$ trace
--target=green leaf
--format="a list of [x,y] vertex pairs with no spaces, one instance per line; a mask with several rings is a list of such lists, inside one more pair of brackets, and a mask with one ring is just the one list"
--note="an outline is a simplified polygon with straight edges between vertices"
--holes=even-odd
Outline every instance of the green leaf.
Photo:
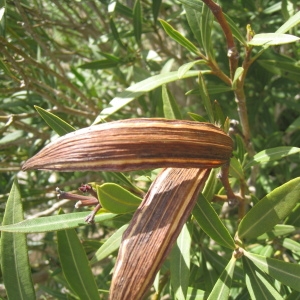
[[288,31],[293,27],[299,24],[300,22],[300,11],[298,11],[294,16],[290,17],[290,19],[285,22],[279,29],[277,29],[276,33],[284,33]]
[[90,262],[90,264],[94,264],[107,257],[118,249],[121,243],[122,238],[123,234],[127,228],[129,224],[126,224],[121,227],[112,235],[108,238],[105,242],[96,252]]
[[3,0],[0,7],[0,35],[3,37],[5,37],[6,31],[6,2],[7,1]]
[[243,73],[244,72],[244,68],[240,67],[238,67],[235,72],[234,77],[232,84],[232,89],[235,90],[237,86],[237,82],[239,78]]
[[[218,101],[216,100],[214,100],[213,103],[213,110],[215,122],[216,124],[220,124],[222,127],[223,129],[223,124],[224,124],[226,119],[224,115],[223,111]],[[209,91],[208,92],[209,94]]]
[[[203,248],[202,252],[206,254],[205,255],[206,259],[210,262],[211,265],[213,265],[215,270],[220,274],[222,273],[228,264],[228,259],[224,257],[225,256],[221,254],[221,256],[217,254],[218,253],[214,250],[210,250],[209,248]],[[237,280],[244,280],[244,274],[243,269],[239,266],[235,266],[234,271],[234,278]]]
[[198,289],[193,287],[188,287],[187,295],[186,300],[202,300],[207,298],[206,295],[207,293],[203,290]]
[[[200,9],[195,9],[186,4],[184,4],[184,8],[185,10],[188,23],[192,31],[194,36],[197,40],[200,46],[202,43],[200,27],[201,18],[202,4]],[[183,3],[186,1],[179,1]]]
[[203,117],[199,115],[194,113],[188,112],[188,114],[191,118],[192,120],[200,122],[208,122],[206,121],[208,120]]
[[[60,230],[74,228],[88,224],[84,221],[88,214],[88,212],[81,212],[77,213],[72,213],[61,215],[57,215],[25,220],[15,224],[0,226],[0,231],[9,232],[32,233],[42,232],[46,232]],[[117,215],[107,212],[98,213],[95,217],[95,223],[105,221],[111,219]]]
[[203,3],[201,0],[179,0],[179,2],[183,3],[185,5],[190,7],[191,8],[192,8],[197,11],[202,11]]
[[230,167],[229,171],[231,176],[238,179],[239,180],[244,180],[244,174],[243,169],[239,161],[234,157],[233,156],[230,160]]
[[270,230],[290,213],[299,200],[300,186],[300,176],[299,178],[294,179],[275,189],[266,196],[248,212],[239,225],[238,230],[239,238],[254,238]]
[[164,117],[168,119],[182,119],[181,113],[177,104],[176,101],[173,96],[168,90],[166,86],[167,85],[162,85],[162,93],[163,107]]
[[109,22],[112,33],[114,38],[121,47],[126,50],[126,46],[123,43],[121,39],[118,31],[114,21],[112,17],[111,17]]
[[[7,295],[9,299],[22,299],[27,300],[36,299],[35,293],[31,277],[31,270],[28,257],[27,240],[26,235],[21,233],[16,233],[2,232],[1,237],[1,264],[3,279]],[[23,211],[20,190],[17,180],[15,178],[7,201],[3,221],[3,225],[13,224],[23,220]]]
[[223,16],[224,15],[234,37],[245,46],[247,45],[247,40],[246,42],[245,36],[240,30],[237,26],[235,22],[227,15],[223,12]]
[[[231,87],[224,85],[217,85],[213,84],[215,85],[208,85],[207,88],[208,94],[211,95],[217,94],[224,93],[231,91],[232,91],[232,87]],[[194,89],[193,89],[187,92],[186,91],[186,95],[199,95],[200,93],[200,89],[198,88]]]
[[133,17],[134,35],[137,43],[139,46],[141,42],[142,28],[142,10],[140,2],[140,0],[136,0],[133,9]]
[[198,49],[193,43],[183,36],[180,32],[176,30],[169,24],[165,21],[160,19],[161,20],[159,20],[165,31],[170,37],[185,48],[189,51],[197,55],[198,56],[201,54]]
[[300,284],[299,286],[300,278],[300,265],[298,264],[285,262],[283,261],[271,258],[267,258],[262,256],[245,251],[244,255],[256,265],[261,270],[282,283],[300,292]]
[[86,69],[92,69],[96,70],[105,69],[116,67],[121,63],[112,60],[106,59],[101,59],[103,60],[98,60],[83,64],[78,66],[77,68]]
[[197,202],[192,212],[194,217],[203,230],[214,240],[221,245],[227,248],[234,249],[236,247],[233,239],[227,229],[224,225],[211,205],[205,198],[201,193]]
[[202,73],[199,73],[199,80],[200,96],[207,113],[210,123],[214,123],[214,116],[210,98],[209,97],[205,82],[203,77]]
[[208,6],[207,5],[203,5],[202,10],[202,15],[200,24],[200,28],[202,40],[202,45],[205,51],[207,58],[208,56],[211,60],[213,57],[211,42],[212,41],[211,34],[213,26],[213,22],[214,18],[212,13]]
[[71,132],[76,130],[75,129],[75,128],[70,125],[69,124],[50,112],[47,111],[36,105],[34,106],[37,111],[44,120],[57,134],[61,136]]
[[265,163],[273,161],[278,160],[287,156],[298,153],[300,152],[300,148],[295,147],[284,146],[280,147],[279,147],[267,149],[260,152],[255,155],[251,161],[246,164],[245,169],[258,164]]
[[97,186],[97,191],[98,197],[103,208],[113,213],[118,214],[122,214],[135,211],[140,204],[142,200],[141,198],[136,196],[127,190],[120,186],[114,183],[106,183],[100,186]]
[[275,237],[288,235],[296,231],[297,229],[295,226],[282,224],[279,224],[275,225],[273,230],[257,237],[258,240],[274,239]]
[[77,294],[80,299],[100,299],[97,286],[88,261],[86,254],[82,245],[74,229],[67,230],[57,231],[58,252],[62,269],[66,279],[73,291]]
[[[93,124],[99,123],[102,120],[110,116],[129,103],[136,98],[164,84],[178,80],[178,71],[174,71],[170,72],[153,76],[135,84],[128,88],[123,92],[122,92],[115,97],[110,102],[111,107],[105,108],[96,119]],[[199,71],[188,71],[182,78],[195,77],[199,75]],[[210,73],[210,71],[201,71],[206,72]]]
[[283,244],[282,244],[285,248],[290,250],[298,254],[299,256],[300,254],[300,243],[299,243],[296,241],[289,238],[285,238],[283,241]]
[[208,178],[202,191],[202,193],[206,200],[210,202],[213,198],[215,194],[217,183],[217,173],[220,171],[217,169],[212,169]]
[[286,133],[291,133],[297,130],[300,130],[300,117],[296,118],[289,126],[286,130]]
[[156,25],[158,16],[160,9],[162,0],[155,0],[153,1],[152,2],[152,10],[154,22]]
[[300,67],[297,61],[289,61],[269,60],[261,60],[262,59],[258,60],[258,62],[261,66],[270,72],[277,75],[294,80],[298,82],[300,81]]
[[191,238],[190,234],[186,225],[184,225],[182,229],[172,250],[170,260],[171,283],[176,299],[181,300],[185,300],[186,298],[187,290],[189,281],[190,271],[190,254]]
[[233,255],[232,257],[228,264],[222,273],[214,286],[212,291],[207,299],[209,300],[213,300],[217,299],[222,300],[227,300],[229,296],[230,290],[232,283],[232,279],[236,261],[236,260]]
[[283,299],[278,292],[272,285],[269,278],[259,269],[253,264],[251,260],[249,260],[245,257],[243,257],[243,265],[245,273],[245,279],[246,283],[251,299],[268,300],[274,299],[279,300],[283,300]]
[[256,46],[267,46],[278,45],[296,42],[296,41],[300,40],[300,38],[297,37],[293,35],[276,33],[263,33],[261,34],[256,34],[251,41],[248,42],[249,45]]
[[199,64],[206,64],[206,61],[202,60],[197,60],[190,62],[182,65],[178,70],[178,77],[179,79],[183,77],[185,73],[191,69],[194,65]]

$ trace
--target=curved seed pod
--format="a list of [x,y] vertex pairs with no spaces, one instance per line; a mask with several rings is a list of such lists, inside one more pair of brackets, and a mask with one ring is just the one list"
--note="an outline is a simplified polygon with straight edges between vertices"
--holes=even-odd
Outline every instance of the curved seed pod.
[[197,200],[197,196],[202,189],[210,172],[210,169],[188,169],[168,168],[163,170],[153,183],[141,204],[135,213],[128,228],[124,232],[111,284],[109,300],[121,300],[142,299],[143,295],[147,292],[154,280],[156,274],[172,247],[191,212]]
[[160,119],[146,119],[141,118],[117,121],[93,126],[79,130],[61,137],[48,145],[23,165],[22,170],[36,169],[66,171],[89,170],[126,171],[164,167],[173,167],[184,168],[217,167],[225,163],[231,157],[233,145],[232,139],[219,128],[211,124],[198,122]]

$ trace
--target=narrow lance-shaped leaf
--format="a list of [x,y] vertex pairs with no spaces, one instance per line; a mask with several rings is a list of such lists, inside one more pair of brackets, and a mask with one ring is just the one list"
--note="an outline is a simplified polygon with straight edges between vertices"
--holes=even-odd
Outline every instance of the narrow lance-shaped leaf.
[[207,5],[203,5],[202,10],[202,14],[201,19],[200,26],[202,41],[202,45],[208,58],[213,59],[213,54],[211,45],[212,37],[211,39],[211,34],[213,26],[213,15],[211,11]]
[[252,299],[268,300],[270,299],[279,300],[283,300],[283,299],[278,292],[273,286],[270,281],[270,278],[254,265],[251,260],[243,256],[243,265],[245,273],[245,279],[247,288]]
[[[74,213],[62,215],[57,215],[32,219],[28,219],[15,224],[0,226],[0,231],[9,232],[32,233],[53,231],[74,228],[84,225],[87,225],[87,223],[83,221],[88,214],[87,212],[80,212],[78,213]],[[94,221],[99,222],[111,219],[117,215],[111,213],[103,212],[96,215]]]
[[179,300],[185,300],[186,298],[187,290],[189,281],[190,273],[190,255],[191,237],[188,229],[186,225],[184,225],[178,237],[176,242],[173,247],[170,257],[170,263],[171,281],[172,289],[174,290],[175,298]]
[[165,84],[162,87],[162,95],[163,105],[164,117],[168,119],[182,119],[182,117],[178,106],[173,96],[168,90]]
[[133,17],[134,33],[137,44],[140,45],[142,32],[142,10],[140,0],[136,0],[133,9]]
[[299,11],[288,20],[279,28],[277,29],[276,33],[284,33],[286,32],[298,24],[299,24],[300,16],[300,11]]
[[97,286],[88,261],[86,254],[80,241],[74,229],[67,230],[57,231],[58,253],[60,258],[60,262],[64,275],[70,286],[76,293],[80,299],[89,299],[93,300],[100,299]]
[[152,184],[142,203],[136,211],[128,228],[124,234],[115,267],[115,271],[112,280],[109,299],[113,300],[134,299],[141,299],[152,283],[156,274],[179,234],[183,225],[186,221],[196,201],[198,193],[203,187],[210,171],[209,169],[179,169],[167,168],[161,173]]
[[160,22],[162,25],[167,34],[178,43],[194,54],[199,55],[200,53],[197,47],[180,33],[176,30],[169,24],[165,21],[164,20],[160,20]]
[[104,243],[96,252],[90,262],[91,265],[96,263],[105,258],[111,254],[119,249],[124,231],[128,228],[128,224],[126,224],[121,227],[112,235],[107,239]]
[[269,258],[255,254],[245,251],[244,253],[246,257],[250,260],[259,268],[270,276],[274,278],[284,284],[300,292],[300,284],[299,286],[300,278],[300,265],[298,264],[285,262],[277,259]]
[[203,230],[213,239],[219,244],[231,249],[235,249],[235,244],[233,239],[228,231],[222,222],[219,218],[217,214],[210,204],[204,197],[201,193],[193,211],[193,215]]
[[223,300],[228,299],[232,283],[233,274],[235,266],[236,260],[233,255],[232,257],[228,264],[220,276],[213,288],[208,298],[206,299],[211,300],[213,300],[218,299],[220,300],[225,299]]
[[300,40],[300,38],[297,37],[293,35],[276,33],[264,33],[260,34],[256,34],[251,41],[248,42],[249,45],[256,46],[268,46],[285,44],[295,42]]
[[253,238],[258,236],[270,230],[290,213],[299,200],[300,186],[300,177],[298,177],[277,188],[271,192],[256,204],[246,215],[242,220],[238,228],[238,232],[239,238]]
[[162,0],[154,0],[156,1],[152,1],[152,10],[154,22],[156,25],[158,16],[159,13]]
[[[1,232],[1,266],[6,292],[9,299],[31,300],[36,299],[35,293],[31,277],[31,273],[28,256],[27,242],[26,235],[22,233]],[[23,220],[23,213],[21,197],[19,186],[17,180],[15,179],[7,202],[2,227],[9,226],[13,226],[14,224]]]
[[[202,43],[201,33],[200,29],[201,15],[202,7],[199,9],[195,9],[191,7],[187,4],[184,4],[184,8],[186,13],[187,20],[195,38],[196,38],[200,46]],[[180,1],[183,3],[186,1]]]
[[57,134],[61,136],[71,132],[75,131],[76,129],[63,120],[52,113],[45,110],[38,106],[34,106],[37,111],[40,115],[45,121]]
[[214,123],[214,116],[211,101],[209,97],[208,93],[204,79],[203,75],[200,72],[199,74],[199,84],[200,96],[207,113],[210,121],[212,123]]
[[[177,71],[170,72],[161,74],[153,76],[135,84],[126,89],[124,92],[122,92],[115,97],[110,102],[111,107],[108,107],[101,111],[100,115],[96,119],[93,124],[95,124],[115,113],[117,111],[122,108],[136,98],[162,85],[179,79]],[[195,77],[199,75],[199,71],[188,71],[180,79],[184,78]],[[200,71],[203,73],[211,73],[211,71]]]
[[64,171],[89,170],[125,171],[167,167],[197,168],[202,167],[208,168],[217,167],[228,161],[232,153],[233,141],[221,129],[211,124],[179,120],[153,119],[129,119],[92,126],[66,135],[49,144],[37,154],[23,165],[23,170],[34,169],[46,169]]
[[287,156],[295,154],[300,152],[300,148],[295,147],[283,146],[282,147],[278,147],[264,150],[256,154],[253,158],[244,168],[248,168],[257,164],[269,162],[273,161],[278,160]]

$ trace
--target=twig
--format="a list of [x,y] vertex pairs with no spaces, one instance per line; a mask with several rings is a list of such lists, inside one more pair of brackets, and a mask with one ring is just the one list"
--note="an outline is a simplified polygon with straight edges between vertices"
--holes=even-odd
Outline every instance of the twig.
[[238,65],[239,54],[235,45],[234,39],[230,28],[225,18],[221,8],[218,4],[213,1],[209,0],[202,0],[209,8],[210,9],[220,25],[225,35],[227,43],[227,48],[228,50],[227,55],[229,58],[230,72],[230,76],[232,80],[233,78]]

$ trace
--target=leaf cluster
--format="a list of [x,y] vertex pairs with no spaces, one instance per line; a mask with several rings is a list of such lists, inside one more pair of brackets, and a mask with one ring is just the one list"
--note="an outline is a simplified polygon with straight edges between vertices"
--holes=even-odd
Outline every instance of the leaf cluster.
[[[0,1],[0,133],[0,175],[2,232],[1,237],[1,270],[8,297],[12,299],[35,299],[37,292],[58,299],[106,299],[117,252],[123,234],[141,197],[157,174],[158,170],[135,172],[128,174],[102,172],[92,173],[82,172],[66,173],[31,171],[25,174],[19,170],[22,163],[59,135],[100,122],[137,117],[163,117],[173,119],[189,119],[217,123],[232,134],[235,145],[230,171],[230,184],[245,199],[236,206],[224,203],[224,190],[216,178],[218,170],[213,170],[188,222],[182,231],[171,253],[157,276],[150,294],[155,294],[157,298],[169,295],[173,299],[293,299],[299,295],[300,266],[299,221],[299,146],[300,113],[299,94],[300,73],[299,58],[299,18],[296,1],[219,1],[240,57],[236,61],[228,58],[228,42],[221,23],[217,22],[208,6],[199,0],[163,1],[135,1],[131,6],[122,1],[8,1]],[[79,185],[88,181],[102,200],[103,209],[97,214],[94,226],[88,226],[83,222],[88,211],[74,212],[73,203],[56,201],[55,185],[76,193]],[[242,122],[246,114],[249,130]],[[52,213],[62,207],[65,214]],[[245,115],[241,115],[241,108],[247,109]],[[246,106],[238,106],[244,98]]]

